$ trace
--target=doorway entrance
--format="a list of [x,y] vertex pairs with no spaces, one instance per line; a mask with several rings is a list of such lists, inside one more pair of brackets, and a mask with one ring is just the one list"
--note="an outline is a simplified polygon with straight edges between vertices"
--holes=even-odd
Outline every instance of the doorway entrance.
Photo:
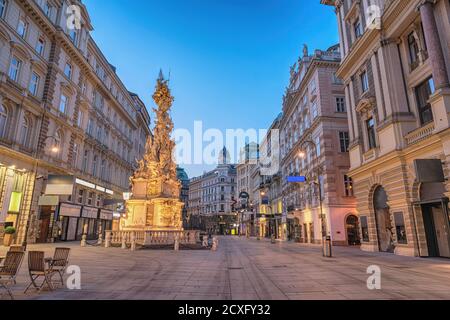
[[450,258],[450,219],[448,205],[450,199],[443,197],[446,190],[443,183],[422,183],[420,190],[420,195],[422,214],[425,232],[425,236],[427,241],[428,253],[429,257],[441,257]]
[[50,229],[50,225],[52,214],[53,212],[52,207],[42,206],[41,209],[39,221],[39,235],[37,239],[36,240],[37,243],[47,243],[49,236]]
[[422,204],[422,212],[427,242],[428,250],[429,257],[441,257],[450,258],[450,243],[449,226],[448,203],[444,201],[440,203],[426,204]]
[[389,210],[387,193],[385,191],[383,187],[379,186],[374,193],[374,202],[375,218],[377,229],[377,233],[379,249],[381,252],[385,252],[394,253],[394,234],[391,219],[390,210]]
[[351,246],[357,246],[361,245],[361,243],[359,235],[359,226],[358,219],[355,215],[351,215],[347,217],[346,222],[346,229],[348,245]]

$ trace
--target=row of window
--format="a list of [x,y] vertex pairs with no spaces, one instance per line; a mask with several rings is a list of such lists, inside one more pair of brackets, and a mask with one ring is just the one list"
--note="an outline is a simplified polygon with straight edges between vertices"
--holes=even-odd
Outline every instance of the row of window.
[[[417,101],[419,117],[421,125],[425,125],[433,121],[433,116],[431,106],[429,102],[430,96],[435,92],[435,88],[433,78],[429,78],[415,88],[416,97]],[[376,123],[373,115],[365,121],[365,126],[367,138],[367,149],[369,150],[373,149],[377,147],[376,132]]]

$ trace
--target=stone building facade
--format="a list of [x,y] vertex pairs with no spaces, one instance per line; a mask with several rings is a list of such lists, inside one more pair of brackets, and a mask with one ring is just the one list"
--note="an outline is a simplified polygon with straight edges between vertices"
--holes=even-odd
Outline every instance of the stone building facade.
[[286,240],[286,215],[283,215],[282,181],[280,161],[280,127],[283,114],[280,114],[273,122],[261,142],[261,146],[259,152],[259,160],[257,165],[251,168],[251,183],[252,196],[254,200],[255,224],[255,236],[270,238],[272,235],[275,239]]
[[236,166],[236,182],[237,180],[236,198],[238,202],[236,208],[238,212],[239,228],[239,233],[242,235],[253,235],[255,231],[255,203],[252,188],[252,180],[251,173],[253,168],[258,165],[259,157],[259,146],[256,142],[246,144],[241,153],[239,162]]
[[220,157],[218,166],[213,170],[202,175],[191,179],[189,185],[188,215],[200,222],[201,221],[200,225],[210,234],[230,234],[232,231],[237,233],[236,194],[236,166],[229,163],[229,155],[224,147]]
[[336,12],[343,60],[337,74],[345,83],[346,103],[349,107],[348,119],[350,130],[350,145],[351,175],[354,184],[363,250],[391,252],[400,255],[450,257],[450,241],[448,205],[450,193],[449,175],[450,99],[449,77],[450,71],[450,2],[445,0],[415,0],[379,1],[321,0],[323,4],[333,6]]
[[[351,180],[347,174],[350,166],[348,153],[349,133],[347,118],[347,107],[343,84],[336,75],[340,60],[339,45],[334,46],[325,51],[317,50],[310,55],[305,44],[303,54],[291,69],[291,77],[289,86],[283,100],[283,115],[280,125],[280,139],[282,178],[283,210],[286,216],[287,239],[305,243],[322,243],[323,233],[330,236],[334,245],[359,244],[356,230],[356,207]],[[298,183],[287,182],[287,177],[300,177],[305,176],[307,181]],[[319,205],[322,197],[322,211]]]
[[189,178],[184,168],[178,167],[177,165],[177,177],[181,184],[180,195],[180,199],[184,204],[182,211],[183,224],[183,228],[188,229],[192,228],[191,227],[190,222],[190,218],[188,215],[189,193]]
[[[114,66],[109,63],[90,35],[92,27],[87,9],[81,1],[14,0],[0,0],[0,226],[12,225],[17,228],[16,243],[22,243],[27,234],[28,242],[45,242],[57,239],[76,240],[86,225],[89,236],[95,237],[101,227],[110,229],[112,216],[118,202],[123,201],[123,192],[129,190],[129,178],[134,170],[135,160],[143,154],[146,140],[151,134],[149,128],[150,118],[145,106],[137,95],[130,93],[118,77]],[[71,192],[62,194],[48,185],[54,182],[53,176],[72,176]],[[67,10],[70,4],[76,5],[81,14],[81,26],[69,27]]]

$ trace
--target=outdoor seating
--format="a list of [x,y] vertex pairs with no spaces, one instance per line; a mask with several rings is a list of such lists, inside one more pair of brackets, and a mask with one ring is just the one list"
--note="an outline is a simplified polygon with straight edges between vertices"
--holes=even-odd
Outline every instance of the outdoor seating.
[[64,285],[64,283],[63,276],[68,265],[68,261],[70,250],[70,248],[56,248],[54,254],[53,258],[47,258],[46,261],[49,265],[51,269],[55,272],[59,274],[61,280],[61,284]]
[[[11,246],[8,251],[11,252],[25,252],[25,248],[22,246]],[[6,256],[0,256],[0,264],[5,260]]]
[[10,296],[13,301],[14,297],[11,291],[10,287],[16,284],[16,277],[20,268],[24,256],[24,252],[19,252],[9,251],[6,256],[5,260],[4,265],[0,267],[0,287],[4,288]]
[[25,252],[25,248],[22,246],[11,246],[9,250],[9,252]]
[[[53,285],[52,287],[51,279],[55,272],[50,263],[47,267],[44,255],[46,253],[39,251],[30,251],[28,254],[28,266],[31,283],[27,287],[24,292],[25,294],[29,289],[32,285],[37,291],[42,291],[45,285],[47,286],[49,290],[53,291]],[[43,276],[42,283],[39,285],[36,281]]]

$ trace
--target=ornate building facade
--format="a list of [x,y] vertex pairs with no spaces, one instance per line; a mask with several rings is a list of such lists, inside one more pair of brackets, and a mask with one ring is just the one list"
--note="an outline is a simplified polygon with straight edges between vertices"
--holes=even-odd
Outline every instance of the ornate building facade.
[[[0,0],[0,226],[11,225],[17,228],[16,243],[22,243],[26,237],[29,242],[44,242],[56,239],[73,240],[79,237],[86,225],[89,236],[95,237],[101,227],[110,229],[113,212],[123,197],[123,192],[129,191],[129,178],[132,174],[137,159],[143,155],[146,138],[151,134],[149,128],[150,118],[145,106],[137,95],[130,93],[117,75],[115,67],[108,62],[90,35],[92,25],[86,8],[81,1],[13,0]],[[70,4],[76,5],[81,14],[80,26],[69,28],[67,11]],[[62,192],[53,183],[61,184],[61,176],[73,179],[65,184],[69,188]]]
[[348,119],[350,130],[350,145],[351,175],[354,184],[363,250],[390,252],[401,255],[450,257],[450,241],[448,205],[450,193],[449,174],[450,94],[449,82],[450,66],[450,2],[445,0],[349,1],[321,0],[324,4],[334,6],[337,17],[343,59],[337,75],[345,81],[346,103],[349,107]]
[[[354,224],[356,209],[351,180],[348,176],[349,164],[348,146],[349,142],[349,132],[347,120],[347,109],[343,84],[336,75],[340,60],[339,45],[325,51],[317,50],[311,55],[305,45],[303,54],[291,69],[291,77],[289,86],[283,100],[283,115],[280,125],[280,142],[281,154],[283,209],[287,217],[287,239],[305,243],[321,243],[324,233],[330,237],[334,245],[358,244],[359,240],[355,235],[355,225],[350,227],[349,220]],[[298,183],[286,181],[290,177],[306,177],[306,181]]]
[[256,142],[246,144],[241,152],[239,162],[236,167],[236,179],[237,183],[236,196],[238,203],[236,207],[239,212],[238,221],[239,219],[239,233],[242,235],[255,235],[255,225],[256,215],[251,173],[253,168],[258,165],[259,157],[259,146]]
[[189,185],[188,215],[193,219],[200,222],[198,228],[203,227],[205,231],[211,234],[229,234],[233,232],[237,232],[237,220],[236,207],[237,203],[236,196],[236,166],[229,163],[229,155],[225,147],[220,155],[217,168],[200,176],[191,179]]

